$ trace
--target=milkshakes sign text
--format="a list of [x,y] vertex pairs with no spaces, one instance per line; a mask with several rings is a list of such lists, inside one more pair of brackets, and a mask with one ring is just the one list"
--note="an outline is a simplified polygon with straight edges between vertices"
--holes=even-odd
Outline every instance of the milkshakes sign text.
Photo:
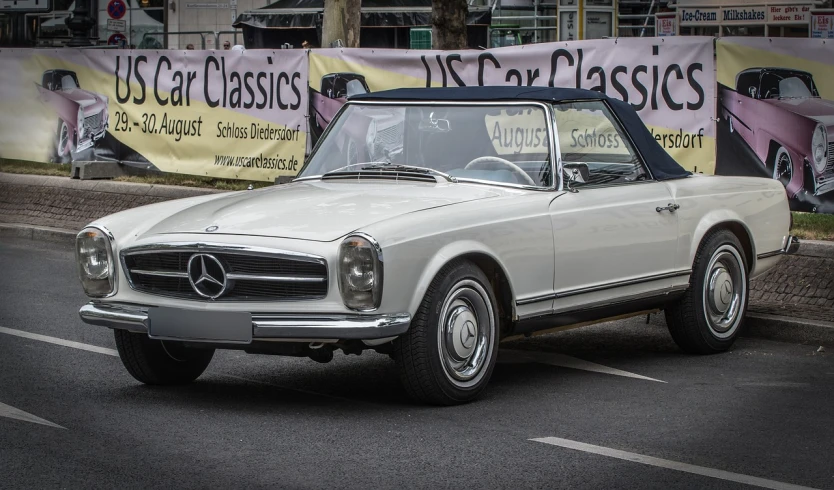
[[734,25],[752,25],[775,24],[786,25],[790,24],[805,25],[809,23],[811,5],[773,5],[769,6],[730,7],[716,8],[679,8],[680,26]]
[[765,24],[768,18],[768,12],[767,7],[762,6],[760,7],[736,7],[714,8],[680,8],[680,26],[686,26],[721,25],[736,25]]

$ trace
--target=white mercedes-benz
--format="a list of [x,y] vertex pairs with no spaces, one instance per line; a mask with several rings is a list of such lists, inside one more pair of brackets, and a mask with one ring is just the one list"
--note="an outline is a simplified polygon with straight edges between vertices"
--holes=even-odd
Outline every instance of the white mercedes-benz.
[[307,357],[326,363],[337,349],[350,354],[370,349],[393,356],[406,392],[418,401],[452,405],[477,398],[490,380],[501,339],[664,309],[671,336],[686,353],[713,353],[728,349],[738,335],[747,308],[750,281],[799,246],[789,234],[791,220],[784,187],[772,179],[690,175],[661,148],[629,105],[585,90],[520,87],[467,87],[450,89],[404,89],[354,96],[333,120],[294,182],[263,189],[182,199],[129,210],[97,220],[78,234],[77,265],[84,290],[93,300],[79,310],[84,322],[113,328],[120,357],[130,374],[145,384],[191,383],[206,369],[216,348]]

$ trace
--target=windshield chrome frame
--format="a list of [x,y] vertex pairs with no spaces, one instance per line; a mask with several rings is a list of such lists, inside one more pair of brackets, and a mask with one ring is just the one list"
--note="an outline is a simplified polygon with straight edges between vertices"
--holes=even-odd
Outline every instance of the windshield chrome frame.
[[[553,107],[550,103],[530,100],[519,100],[505,101],[501,100],[491,101],[486,100],[478,101],[427,101],[393,100],[367,100],[347,101],[331,120],[307,158],[303,167],[299,170],[299,174],[303,172],[318,150],[322,143],[328,136],[336,121],[348,107],[353,105],[374,106],[467,106],[535,106],[543,109],[550,143],[548,149],[553,181],[550,186],[534,186],[460,177],[455,177],[459,183],[471,183],[492,185],[540,191],[563,191],[562,162],[558,139],[555,132]],[[323,174],[295,178],[292,182],[322,179]]]

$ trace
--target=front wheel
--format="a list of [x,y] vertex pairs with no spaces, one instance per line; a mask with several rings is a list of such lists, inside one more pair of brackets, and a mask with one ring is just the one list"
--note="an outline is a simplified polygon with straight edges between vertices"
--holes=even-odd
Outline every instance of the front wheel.
[[791,181],[792,180],[793,166],[791,157],[788,151],[784,147],[780,147],[775,154],[773,169],[773,179],[778,180],[787,188]]
[[119,355],[126,369],[137,380],[148,385],[174,385],[190,383],[199,377],[209,365],[214,353],[214,349],[198,349],[188,348],[177,342],[165,341],[150,339],[146,334],[134,333],[122,330],[114,330],[116,344]]
[[705,237],[696,255],[690,279],[690,285],[683,298],[666,308],[666,320],[671,335],[680,348],[689,353],[698,354],[707,354],[725,351],[732,345],[740,330],[747,308],[749,284],[746,261],[742,247],[737,237],[728,230],[718,230]]
[[438,405],[452,405],[471,401],[481,394],[490,379],[495,364],[499,331],[496,299],[486,275],[473,263],[466,261],[456,261],[444,267],[433,280],[408,331],[394,342],[394,356],[402,383],[407,393],[415,400]]
[[59,119],[57,139],[56,140],[56,153],[59,158],[62,158],[67,155],[72,151],[72,147],[71,143],[72,137],[72,131],[68,124],[64,120]]

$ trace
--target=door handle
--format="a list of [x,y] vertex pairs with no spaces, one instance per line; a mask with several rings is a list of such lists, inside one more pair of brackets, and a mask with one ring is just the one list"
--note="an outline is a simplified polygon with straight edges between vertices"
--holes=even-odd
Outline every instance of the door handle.
[[673,213],[678,209],[680,208],[680,205],[673,203],[669,203],[667,206],[663,207],[656,207],[656,212],[660,213],[661,212],[665,210],[667,210],[671,213]]

